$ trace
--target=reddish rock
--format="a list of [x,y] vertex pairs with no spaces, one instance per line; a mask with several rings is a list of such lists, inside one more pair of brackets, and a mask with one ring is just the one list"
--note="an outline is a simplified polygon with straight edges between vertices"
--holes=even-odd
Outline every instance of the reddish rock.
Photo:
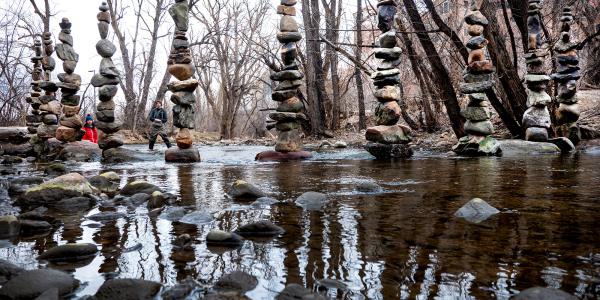
[[168,162],[181,163],[185,163],[200,162],[201,158],[198,149],[194,148],[182,149],[173,147],[166,150],[165,155],[165,161]]
[[268,151],[264,151],[256,155],[255,160],[260,161],[287,161],[302,160],[307,159],[312,157],[311,153],[307,151],[286,152]]
[[180,129],[176,137],[176,141],[177,145],[180,149],[188,149],[188,148],[192,147],[193,142],[192,135],[189,129],[185,128],[181,128],[183,129]]
[[181,81],[186,80],[192,77],[194,73],[194,71],[193,67],[189,64],[172,64],[174,65],[169,65],[168,68],[169,73]]
[[80,139],[80,132],[79,134],[80,129],[78,127],[77,129],[64,126],[59,126],[56,131],[55,134],[56,138],[61,141],[66,142],[71,142],[76,141],[79,137]]
[[382,125],[368,128],[365,135],[367,140],[369,141],[386,144],[405,144],[411,142],[411,133],[410,128],[403,125],[384,126]]
[[469,63],[468,68],[467,67],[468,72],[475,74],[484,74],[491,73],[495,71],[495,67],[494,67],[492,62],[488,60],[483,60],[485,61],[476,61]]

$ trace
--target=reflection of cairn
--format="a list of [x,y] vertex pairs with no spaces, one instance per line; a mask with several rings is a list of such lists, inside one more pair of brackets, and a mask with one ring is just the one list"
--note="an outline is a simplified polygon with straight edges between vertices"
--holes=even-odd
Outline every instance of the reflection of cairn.
[[382,60],[377,68],[379,70],[371,75],[377,90],[373,93],[379,102],[375,110],[374,120],[378,126],[368,128],[366,132],[366,138],[369,142],[365,146],[367,151],[377,158],[391,158],[408,157],[412,155],[412,151],[407,144],[411,141],[410,130],[407,126],[397,124],[401,114],[401,109],[398,103],[401,99],[400,88],[400,72],[396,67],[400,62],[401,49],[396,46],[396,32],[393,28],[394,18],[397,11],[394,1],[384,0],[378,0],[378,27],[382,33],[376,42],[375,57]]
[[556,56],[557,66],[557,72],[551,75],[552,79],[558,82],[558,95],[557,100],[560,104],[556,114],[556,120],[559,125],[563,126],[563,135],[567,135],[572,142],[576,144],[580,141],[580,134],[577,125],[577,120],[579,119],[580,111],[576,94],[577,90],[577,81],[581,76],[579,72],[577,49],[578,44],[571,41],[570,28],[573,21],[572,13],[570,8],[566,7],[563,11],[561,33],[561,37],[554,46],[554,50],[559,54]]
[[98,145],[101,149],[105,150],[113,148],[117,148],[123,145],[122,139],[117,133],[120,129],[121,123],[115,121],[115,103],[113,99],[118,91],[118,85],[120,81],[119,73],[111,58],[116,51],[116,47],[107,39],[111,16],[108,11],[109,7],[104,1],[99,8],[100,12],[97,14],[98,24],[98,28],[101,39],[97,42],[96,47],[97,53],[102,57],[99,69],[99,73],[94,75],[90,83],[98,89],[100,103],[97,106],[96,121],[96,127],[103,132],[99,137]]
[[189,7],[186,0],[177,0],[169,10],[169,12],[175,23],[176,27],[170,55],[167,63],[169,73],[178,80],[168,83],[168,88],[173,93],[170,100],[174,103],[173,110],[173,125],[179,129],[176,138],[177,148],[168,149],[165,155],[166,161],[175,162],[193,162],[200,161],[200,156],[198,150],[192,147],[193,143],[192,135],[190,129],[193,129],[195,124],[194,113],[194,105],[196,101],[194,92],[198,85],[198,80],[191,78],[194,74],[195,70],[192,64],[192,59],[187,36],[189,21]]
[[527,74],[525,78],[528,91],[527,109],[523,116],[522,125],[526,128],[525,137],[527,141],[548,141],[548,132],[551,122],[550,115],[547,106],[552,100],[545,90],[551,78],[545,74],[544,59],[548,54],[547,50],[542,48],[540,10],[540,0],[529,0],[528,23],[528,50],[525,55],[527,67]]
[[61,106],[54,93],[58,90],[58,86],[52,81],[52,72],[55,68],[55,61],[52,57],[54,50],[53,42],[51,38],[52,37],[50,32],[44,32],[42,36],[43,42],[44,55],[42,61],[42,67],[44,71],[43,81],[39,83],[39,87],[44,90],[44,94],[38,98],[41,103],[39,109],[42,116],[42,124],[38,127],[37,134],[40,139],[44,140],[54,138],[56,130],[58,126],[58,118],[61,113]]
[[60,120],[60,125],[56,132],[56,138],[61,141],[66,142],[70,142],[80,140],[84,133],[81,129],[83,124],[79,115],[79,108],[80,96],[76,94],[79,91],[81,83],[81,76],[73,72],[75,71],[79,56],[73,49],[73,39],[71,35],[71,24],[67,18],[63,18],[60,24],[61,30],[59,35],[59,39],[62,43],[56,45],[56,51],[57,55],[63,62],[63,69],[65,73],[58,74],[58,78],[61,83],[57,84],[61,90],[61,102],[63,115]]
[[297,23],[295,19],[296,11],[295,7],[296,1],[281,1],[281,5],[277,6],[277,14],[281,15],[279,31],[277,34],[277,39],[282,45],[280,52],[282,61],[284,65],[281,71],[272,74],[271,79],[280,83],[275,88],[272,94],[272,99],[278,102],[277,111],[269,114],[269,118],[273,120],[266,128],[270,129],[274,127],[278,131],[278,135],[275,150],[282,153],[296,152],[301,151],[301,131],[300,120],[305,120],[306,116],[301,112],[304,108],[303,104],[297,96],[298,92],[298,88],[302,85],[304,75],[298,70],[298,66],[296,62],[297,54],[296,43],[302,39]]
[[490,136],[495,131],[490,120],[491,115],[488,101],[485,91],[491,89],[493,85],[492,74],[495,69],[492,63],[487,57],[486,46],[489,41],[482,36],[484,27],[488,25],[488,21],[478,8],[475,1],[473,1],[470,13],[464,18],[467,24],[468,33],[471,37],[467,44],[469,50],[468,65],[464,72],[463,78],[465,82],[460,85],[460,91],[464,94],[468,94],[468,102],[467,107],[463,109],[461,113],[466,118],[465,129],[467,136],[461,138],[458,143],[453,149],[457,154],[473,156],[484,155],[496,155],[501,153],[498,142]]
[[42,73],[43,73],[41,61],[43,60],[42,56],[41,42],[36,39],[34,43],[34,48],[35,56],[31,58],[33,64],[31,90],[30,94],[26,100],[30,104],[32,109],[26,118],[27,126],[29,133],[33,134],[37,133],[38,126],[42,123],[42,117],[40,114],[39,108],[41,104],[39,98],[41,95],[41,91],[40,85],[42,78]]

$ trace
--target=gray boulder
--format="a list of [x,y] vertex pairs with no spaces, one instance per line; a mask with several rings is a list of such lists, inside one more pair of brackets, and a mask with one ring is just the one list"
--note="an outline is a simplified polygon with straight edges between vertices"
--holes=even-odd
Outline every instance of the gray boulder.
[[230,195],[234,198],[249,198],[254,199],[267,196],[266,194],[257,187],[245,181],[241,180],[237,180],[232,186],[230,191]]
[[193,212],[185,215],[178,221],[181,223],[195,225],[202,225],[207,224],[213,221],[214,217],[209,213],[196,211],[198,212]]
[[534,287],[525,290],[514,296],[510,299],[519,300],[575,300],[579,298],[560,290],[549,288],[539,287]]
[[8,281],[0,290],[0,299],[33,299],[41,295],[48,290],[55,288],[57,288],[60,296],[63,297],[74,292],[74,291],[79,285],[79,281],[75,279],[70,275],[60,271],[49,269],[39,269],[37,270],[25,271]]
[[285,230],[269,221],[263,221],[265,220],[252,223],[240,227],[234,232],[241,236],[245,237],[260,236],[258,237],[275,236],[281,234],[285,232]]
[[20,205],[33,206],[45,206],[52,205],[63,199],[77,197],[81,197],[91,195],[94,193],[93,188],[84,177],[77,173],[70,173],[56,178],[29,189],[17,200]]
[[70,243],[51,248],[40,255],[37,259],[44,260],[53,262],[64,261],[74,261],[85,260],[96,255],[98,251],[96,244],[86,243],[78,244],[74,243]]
[[529,155],[552,154],[560,154],[561,152],[560,148],[555,145],[551,143],[539,142],[532,142],[520,140],[499,140],[499,145],[502,150],[503,156],[524,156]]
[[157,295],[161,288],[161,284],[156,282],[139,279],[112,279],[104,282],[94,296],[95,300],[114,300],[112,299],[127,300],[152,299]]
[[8,216],[4,216],[0,217],[0,239],[3,239],[13,237],[18,235],[20,231],[21,226],[19,221],[16,216],[10,215],[6,215]]
[[160,188],[153,184],[143,181],[135,181],[127,184],[121,189],[120,194],[126,196],[131,196],[135,194],[142,193],[144,193],[150,195],[154,192],[156,191],[160,191],[162,192]]
[[235,271],[221,277],[214,285],[214,289],[218,291],[233,291],[243,293],[247,292],[257,287],[258,281],[255,277],[247,273],[240,271]]
[[235,247],[243,245],[243,238],[237,234],[220,230],[211,230],[206,238],[207,245],[212,246]]
[[22,268],[21,268],[6,260],[0,259],[0,285],[4,285],[6,282],[20,274],[26,270]]

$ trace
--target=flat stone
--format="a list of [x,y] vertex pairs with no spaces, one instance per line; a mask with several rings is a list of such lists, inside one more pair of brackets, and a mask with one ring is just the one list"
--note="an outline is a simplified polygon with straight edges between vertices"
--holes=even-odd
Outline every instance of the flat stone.
[[272,151],[266,151],[259,153],[255,156],[255,160],[260,161],[292,161],[308,159],[312,157],[311,153],[307,151],[284,152]]
[[480,93],[484,92],[493,88],[494,82],[492,81],[480,81],[482,82],[478,82],[466,83],[467,82],[460,83],[459,89],[461,93],[466,94]]
[[18,199],[18,203],[22,205],[33,206],[48,205],[59,201],[66,198],[86,196],[93,194],[93,190],[90,184],[84,177],[77,173],[70,173],[58,177],[43,183],[35,187],[28,189],[23,196]]
[[289,16],[295,16],[296,14],[296,10],[293,6],[283,5],[278,5],[277,8],[277,14]]
[[550,96],[544,91],[538,92],[531,90],[528,91],[527,105],[531,107],[532,106],[539,106],[541,107],[546,106],[550,104],[552,100]]
[[278,112],[274,112],[269,114],[269,118],[276,121],[286,121],[303,120],[307,120],[306,115],[305,115],[301,113]]
[[99,121],[99,119],[96,123],[96,127],[102,131],[103,133],[110,134],[118,132],[121,128],[122,123],[114,122],[107,122]]
[[297,113],[301,112],[304,108],[304,105],[300,99],[296,97],[292,97],[288,99],[279,103],[277,110],[279,112],[284,112]]
[[73,84],[77,86],[80,86],[81,84],[81,80],[82,80],[80,75],[72,73],[71,74],[65,73],[61,73],[57,75],[58,79],[62,82]]
[[75,51],[71,45],[67,44],[57,44],[56,47],[56,53],[59,58],[64,61],[73,61],[78,62],[79,56]]
[[486,74],[495,72],[495,67],[494,67],[492,62],[488,60],[483,60],[485,61],[475,61],[470,63],[467,67],[467,71],[474,74]]
[[210,223],[214,221],[214,217],[210,213],[197,211],[185,215],[178,221],[181,223],[195,225],[202,225]]
[[289,81],[291,80],[286,80],[281,82],[275,87],[275,91],[291,90],[295,90],[303,84],[303,81],[301,80],[297,80]]
[[284,233],[285,231],[280,227],[276,225],[269,221],[260,221],[244,225],[239,228],[234,232],[244,237],[257,237],[255,236],[261,237],[276,236]]
[[401,91],[399,87],[397,86],[385,86],[375,90],[374,95],[380,102],[398,101],[401,100]]
[[288,71],[283,71],[277,72],[271,75],[271,79],[275,81],[281,81],[288,80],[292,81],[297,80],[304,78],[304,76],[300,71],[296,70],[286,70]]
[[454,146],[452,150],[458,155],[463,156],[475,157],[482,156],[502,156],[502,149],[499,142],[491,136],[486,136],[468,135],[459,139],[459,142]]
[[551,78],[550,77],[546,75],[534,74],[526,74],[524,78],[526,82],[530,83],[531,82],[535,83],[536,82],[547,82],[551,80]]
[[106,212],[102,212],[88,216],[88,219],[99,222],[113,221],[119,219],[127,217],[123,214],[123,213],[111,211],[104,211]]
[[179,92],[173,93],[171,96],[171,100],[174,104],[179,105],[186,105],[190,106],[195,104],[196,102],[196,98],[193,92],[187,91],[181,91]]
[[198,80],[196,79],[186,79],[188,80],[170,82],[167,86],[169,90],[173,92],[186,91],[194,91],[198,85]]
[[368,141],[385,144],[408,144],[411,140],[411,133],[410,128],[403,125],[399,125],[387,126],[377,126],[368,128],[366,132],[365,136]]
[[293,43],[302,40],[302,35],[298,32],[278,32],[276,36],[279,42],[283,44],[288,43]]
[[60,262],[69,261],[73,261],[89,259],[97,254],[98,250],[96,244],[86,243],[78,244],[70,243],[51,248],[40,255],[37,259],[44,260],[53,262],[62,261]]
[[390,60],[394,60],[399,58],[402,52],[402,49],[398,47],[393,47],[395,48],[376,48],[374,49],[375,57],[379,59]]
[[487,19],[480,11],[476,10],[477,11],[473,11],[466,16],[465,18],[465,22],[469,25],[480,25],[485,26],[489,24],[488,20]]
[[199,162],[201,161],[201,157],[199,152],[197,148],[192,147],[187,149],[182,149],[173,147],[165,151],[165,162],[182,163],[186,163]]
[[113,78],[104,76],[100,74],[95,74],[92,78],[90,82],[91,82],[92,86],[97,87],[101,87],[107,85],[118,85],[120,81],[119,78]]
[[465,123],[464,128],[467,133],[477,135],[485,136],[490,135],[494,132],[494,128],[492,124],[489,120],[483,121],[475,122],[468,120]]
[[280,102],[285,101],[297,95],[298,91],[296,88],[292,89],[275,91],[271,94],[272,100]]
[[469,222],[475,223],[479,223],[484,221],[496,214],[501,212],[483,200],[479,198],[474,198],[468,202],[457,211],[454,215],[459,218],[463,218]]

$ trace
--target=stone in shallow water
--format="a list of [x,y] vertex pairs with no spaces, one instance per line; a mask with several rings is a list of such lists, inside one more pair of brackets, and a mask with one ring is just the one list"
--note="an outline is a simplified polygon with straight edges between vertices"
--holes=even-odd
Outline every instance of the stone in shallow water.
[[539,287],[534,287],[525,290],[514,296],[510,299],[519,300],[574,300],[578,299],[578,298],[561,290],[549,288]]
[[214,289],[218,291],[235,291],[243,294],[249,291],[254,289],[258,284],[257,278],[247,273],[240,271],[235,271],[221,277],[214,285]]
[[317,211],[322,209],[329,201],[329,200],[326,194],[310,191],[312,192],[306,192],[301,195],[296,199],[295,203],[299,206],[307,210],[312,211]]
[[121,190],[120,194],[126,196],[131,196],[135,194],[141,193],[145,193],[150,195],[154,192],[156,191],[160,191],[162,192],[160,188],[153,184],[143,181],[135,181],[125,185]]
[[234,232],[244,237],[258,236],[261,237],[270,236],[274,236],[279,235],[285,232],[282,228],[276,225],[269,221],[263,221],[265,220],[252,223],[240,227]]
[[398,125],[388,126],[382,125],[368,128],[365,134],[365,136],[368,141],[386,144],[408,144],[411,140],[411,129],[403,125]]
[[89,216],[88,219],[100,222],[117,220],[118,219],[123,218],[126,216],[122,213],[111,211],[105,211],[107,212],[102,212]]
[[567,153],[572,152],[576,150],[575,146],[572,141],[568,138],[564,137],[560,137],[548,140],[548,142],[553,144],[560,148],[561,152],[563,153]]
[[462,137],[457,144],[453,147],[453,151],[459,155],[466,156],[502,156],[502,150],[497,140],[490,136],[479,136],[467,135],[469,136]]
[[306,299],[319,300],[323,300],[328,299],[323,296],[313,293],[309,290],[302,286],[298,284],[289,284],[274,298],[277,300],[285,300]]
[[39,256],[38,259],[50,261],[74,261],[88,259],[91,257],[95,256],[98,251],[96,244],[84,243],[82,244],[66,244],[54,247],[46,251]]
[[239,246],[243,244],[243,238],[237,234],[220,230],[211,230],[206,238],[207,245],[212,246],[216,246],[235,247]]
[[55,203],[63,199],[68,198],[86,196],[93,193],[92,187],[84,177],[77,173],[71,173],[56,178],[29,189],[18,201],[22,205],[24,204],[29,206],[38,205],[47,205]]
[[214,219],[214,218],[211,213],[203,212],[193,212],[183,216],[179,221],[179,222],[187,224],[196,225],[203,225],[209,223],[211,223]]
[[468,202],[457,211],[454,215],[457,217],[462,218],[470,222],[475,223],[479,223],[500,212],[500,211],[493,207],[483,200],[479,198],[474,198]]
[[256,155],[255,160],[260,161],[285,161],[302,160],[311,158],[312,156],[311,152],[305,151],[286,152],[272,151],[264,151]]
[[528,155],[551,154],[560,154],[561,150],[555,145],[551,143],[537,142],[532,142],[520,140],[499,140],[500,146],[503,152],[503,156],[521,156]]
[[49,269],[37,269],[39,270],[24,271],[7,282],[0,290],[0,298],[5,299],[34,299],[50,289],[57,288],[60,296],[63,297],[73,292],[79,285],[79,281],[75,279],[70,275],[60,271]]
[[161,288],[161,284],[156,282],[139,279],[112,279],[104,282],[94,296],[94,299],[99,300],[110,300],[114,299],[127,300],[150,299],[154,299],[155,295],[157,295]]
[[364,147],[368,152],[376,158],[379,159],[407,158],[411,157],[413,154],[413,150],[409,145],[405,144],[386,144],[375,142],[368,142]]
[[264,192],[257,187],[245,181],[241,180],[238,180],[233,183],[229,193],[232,197],[237,198],[249,198],[254,199],[267,196]]
[[20,230],[20,223],[17,217],[11,215],[9,216],[4,216],[0,217],[0,239],[3,239],[11,237],[16,236],[19,234]]
[[527,141],[540,142],[546,142],[548,139],[548,132],[547,128],[535,127],[528,127],[525,134],[525,138]]
[[197,148],[192,147],[187,149],[183,149],[172,147],[165,151],[165,162],[182,163],[188,163],[199,162],[201,161],[201,157],[199,152]]

